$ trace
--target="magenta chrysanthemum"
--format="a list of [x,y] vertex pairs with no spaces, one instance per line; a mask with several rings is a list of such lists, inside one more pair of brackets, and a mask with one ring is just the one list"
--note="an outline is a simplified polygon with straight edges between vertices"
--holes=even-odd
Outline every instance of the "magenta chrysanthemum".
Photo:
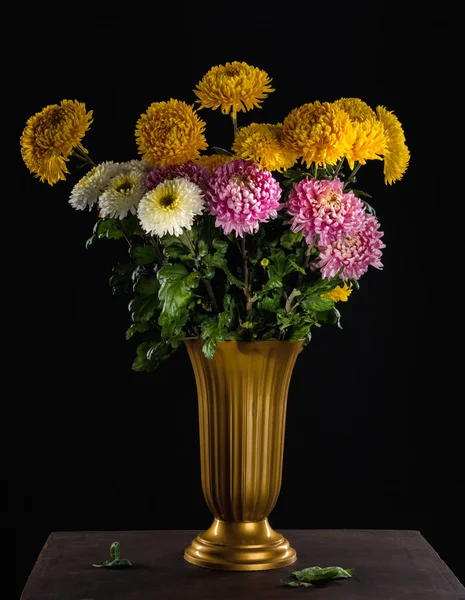
[[381,240],[383,232],[378,231],[380,225],[375,217],[365,213],[365,219],[360,229],[329,244],[318,246],[320,253],[317,259],[311,263],[311,269],[320,269],[322,278],[330,278],[335,276],[342,267],[342,272],[339,276],[342,280],[353,279],[358,279],[372,266],[382,270],[381,258],[382,254],[381,249],[386,247]]
[[167,180],[170,180],[179,177],[186,179],[199,186],[202,191],[206,191],[210,174],[209,169],[191,161],[181,164],[182,165],[163,167],[156,167],[149,172],[146,182],[146,186],[148,190],[152,190],[159,184]]
[[233,160],[215,169],[210,181],[209,192],[206,197],[207,203],[207,211],[216,218],[216,226],[222,228],[225,234],[235,231],[236,236],[242,237],[245,233],[252,233],[258,231],[259,223],[276,218],[278,209],[282,207],[279,202],[282,190],[278,182],[269,171],[260,169],[258,165],[249,161]]
[[296,232],[301,231],[305,237],[308,244],[311,245],[314,235],[318,236],[318,244],[326,245],[345,235],[362,227],[365,217],[365,207],[362,201],[351,192],[343,193],[343,182],[337,178],[332,181],[310,179],[306,178],[293,186],[288,198],[287,209],[292,218],[290,221],[291,229]]

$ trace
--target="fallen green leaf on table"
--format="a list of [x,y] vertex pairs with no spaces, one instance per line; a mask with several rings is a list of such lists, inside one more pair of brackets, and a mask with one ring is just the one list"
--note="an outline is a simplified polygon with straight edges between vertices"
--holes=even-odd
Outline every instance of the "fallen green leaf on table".
[[318,566],[306,568],[300,571],[295,571],[290,574],[298,581],[292,580],[287,582],[281,579],[281,581],[285,587],[311,587],[314,582],[326,581],[335,579],[350,578],[355,572],[355,568],[344,569],[340,567],[332,566],[324,568]]
[[121,559],[120,556],[120,546],[119,542],[113,542],[110,548],[110,552],[111,560],[102,561],[101,563],[96,563],[92,565],[93,567],[100,568],[100,567],[113,568],[129,567],[133,565],[127,558]]

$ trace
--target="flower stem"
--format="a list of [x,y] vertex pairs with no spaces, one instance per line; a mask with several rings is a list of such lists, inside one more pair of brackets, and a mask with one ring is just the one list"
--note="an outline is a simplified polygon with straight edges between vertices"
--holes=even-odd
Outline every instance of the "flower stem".
[[151,236],[149,236],[149,240],[152,245],[153,245],[158,258],[161,264],[163,264],[164,260],[163,254],[156,240]]
[[127,242],[129,246],[129,248],[132,248],[132,244],[129,238],[126,234],[123,228],[120,223],[119,223],[116,219],[115,224],[119,230],[120,230]]
[[199,268],[199,262],[195,252],[195,250],[189,236],[188,235],[186,230],[183,230],[183,235],[185,239],[191,253],[194,259],[195,264],[197,269]]
[[[302,268],[306,271],[307,268],[310,261],[311,252],[313,246],[309,245],[307,249],[307,250],[304,262]],[[297,289],[300,287],[302,280],[304,275],[300,272],[298,280],[296,285]]]
[[348,185],[348,184],[352,182],[355,176],[359,169],[360,169],[361,165],[362,164],[358,163],[354,166],[354,168],[352,172],[346,181],[346,182],[343,189],[344,191]]
[[288,297],[286,301],[285,308],[286,312],[289,313],[294,309],[296,305],[292,305],[293,299],[302,293],[296,288],[294,288],[291,293]]
[[[213,309],[218,313],[220,312],[214,294],[213,289],[209,280],[202,276],[201,278],[205,286],[211,302]],[[194,259],[194,261],[197,271],[201,272],[200,271],[200,264],[195,251],[194,247],[190,238],[185,229],[183,235]]]
[[337,177],[339,173],[345,158],[343,156],[338,163],[338,164],[333,175],[333,180]]
[[[293,299],[301,293],[300,288],[304,275],[303,273],[300,273],[296,284],[294,288],[287,299],[285,307],[287,313],[291,312],[295,308],[292,304]],[[308,246],[302,269],[306,270],[310,261],[311,251],[313,246]]]
[[89,164],[93,167],[97,166],[95,162],[84,152],[78,147],[77,147],[72,151],[72,155],[81,160],[88,163]]
[[252,308],[253,301],[249,284],[249,275],[248,260],[248,256],[246,248],[245,233],[241,240],[241,247],[242,255],[244,262],[244,293],[246,297],[246,309],[247,315],[251,312]]
[[231,118],[233,125],[234,134],[234,138],[236,137],[237,131],[237,113],[233,112],[232,114],[231,112]]

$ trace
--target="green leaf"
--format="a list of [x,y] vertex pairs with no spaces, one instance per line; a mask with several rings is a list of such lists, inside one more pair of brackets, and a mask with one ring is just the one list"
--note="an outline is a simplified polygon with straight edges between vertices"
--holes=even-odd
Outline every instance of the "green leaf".
[[238,333],[233,331],[234,332],[228,332],[224,337],[224,341],[240,341],[241,339],[240,335]]
[[271,296],[265,296],[262,300],[257,303],[257,308],[260,310],[264,310],[268,311],[275,312],[280,309],[280,304],[281,296],[278,294]]
[[162,341],[152,344],[148,349],[146,355],[149,361],[157,360],[161,359],[165,357],[167,353],[167,347],[166,342]]
[[128,214],[128,216],[123,219],[119,221],[120,226],[128,237],[137,236],[144,237],[145,234],[141,227],[138,217],[136,215]]
[[129,340],[134,334],[146,332],[149,328],[150,327],[148,323],[146,322],[139,322],[131,325],[126,332],[126,340]]
[[288,316],[284,314],[281,314],[277,313],[277,323],[281,331],[292,325],[292,319]]
[[310,328],[310,324],[302,324],[300,325],[294,325],[291,330],[289,339],[287,340],[290,342],[294,342],[305,338],[308,333]]
[[[218,268],[224,271],[230,284],[242,289],[245,285],[241,281],[232,274],[228,266],[225,256],[228,247],[228,243],[218,238],[213,238],[212,245],[216,251],[212,254],[210,253],[205,255],[202,260],[204,264],[211,268]],[[213,277],[213,273],[211,277],[207,276],[209,279]]]
[[301,267],[296,263],[288,257],[288,263],[292,266],[294,270],[299,272],[304,275],[306,274],[306,273],[305,269]]
[[301,585],[299,582],[295,581],[291,581],[287,582],[283,580],[281,580],[282,584],[286,587],[294,588],[301,587]]
[[229,156],[233,156],[233,154],[229,151],[220,147],[216,146],[214,146],[210,148],[210,153],[208,154],[217,154]]
[[225,294],[223,300],[223,307],[224,311],[230,311],[232,306],[233,300],[231,295],[229,294]]
[[207,358],[211,359],[216,351],[217,343],[224,340],[226,334],[231,320],[231,316],[230,312],[223,312],[216,316],[207,318],[203,320],[200,326],[201,333],[200,334],[200,338],[205,341],[202,350],[204,354]]
[[98,568],[104,567],[109,568],[116,568],[129,567],[133,565],[129,560],[125,558],[121,558],[120,551],[120,546],[119,542],[113,542],[110,548],[110,552],[111,560],[106,560],[99,563],[91,565]]
[[322,297],[317,294],[312,294],[310,295],[306,295],[304,299],[300,301],[301,306],[307,311],[324,311],[331,310],[334,306],[334,301],[328,298]]
[[[151,372],[157,367],[160,361],[160,357],[162,354],[162,349],[158,347],[161,343],[165,348],[165,356],[166,354],[166,342],[144,342],[137,347],[137,357],[133,363],[132,368],[135,371],[146,371]],[[150,351],[150,358],[147,356]],[[155,345],[156,349],[152,350]]]
[[133,287],[134,291],[144,295],[148,295],[157,294],[160,288],[160,284],[158,280],[155,276],[148,276],[146,277],[141,277]]
[[159,299],[157,295],[139,295],[132,299],[128,307],[131,314],[131,318],[136,322],[142,322],[149,321],[153,316],[156,310],[159,308],[160,304]]
[[289,250],[302,241],[303,237],[302,232],[294,232],[288,228],[282,235],[280,239],[280,245]]
[[137,265],[147,265],[156,262],[157,258],[156,250],[152,244],[146,244],[142,246],[133,246],[130,252],[131,256]]
[[137,267],[133,264],[117,264],[113,269],[113,274],[109,281],[113,294],[120,293],[124,293],[128,292],[130,288],[131,278],[131,272]]
[[112,289],[113,294],[121,293],[125,293],[129,291],[130,284],[131,280],[130,276],[127,274],[123,274],[115,273],[110,277],[109,282]]
[[242,289],[244,288],[244,283],[234,276],[229,269],[229,268],[225,267],[221,267],[224,272],[226,273],[227,279],[230,284]]
[[190,261],[194,262],[194,258],[190,252],[185,250],[187,249],[181,246],[172,245],[164,248],[163,252],[165,256],[171,260],[174,259],[178,259],[184,261]]
[[163,254],[167,257],[171,259],[189,260],[193,261],[192,255],[186,241],[183,237],[178,237],[170,234],[166,234],[160,238],[160,242],[163,249]]
[[182,263],[178,263],[173,265],[165,265],[159,270],[157,275],[159,280],[162,284],[166,281],[180,281],[184,279],[188,274],[188,270]]
[[132,263],[126,264],[122,264],[120,263],[113,268],[113,271],[120,274],[131,273],[136,269],[137,265]]
[[340,567],[334,567],[332,566],[324,568],[316,566],[304,569],[300,571],[296,571],[292,572],[292,576],[296,577],[301,582],[309,582],[345,578],[350,578],[355,573],[355,569],[344,569]]
[[228,246],[227,242],[224,241],[219,238],[215,238],[211,241],[213,246],[217,251],[217,252],[223,255],[223,257],[226,253]]
[[146,266],[142,265],[138,265],[134,270],[131,276],[132,282],[137,283],[140,278],[147,276],[150,271],[148,270]]
[[357,197],[362,196],[370,198],[372,198],[372,196],[368,193],[361,190],[356,189],[352,189],[349,191],[352,191]]
[[332,290],[337,286],[343,283],[339,277],[343,270],[343,268],[341,268],[335,277],[329,278],[319,278],[311,283],[307,281],[302,287],[302,292],[305,294],[316,294],[320,295],[328,292]]
[[286,255],[282,249],[277,248],[273,248],[271,252],[270,259],[271,264],[269,267],[269,272],[276,275],[283,276],[286,272],[288,268]]
[[85,244],[85,248],[88,249],[99,239],[98,236],[99,235],[94,234],[89,238],[88,238]]
[[202,351],[204,354],[208,359],[212,359],[215,353],[217,345],[217,340],[213,337],[211,338],[210,338],[206,341],[205,342],[202,347]]
[[120,559],[121,555],[120,550],[120,543],[118,542],[113,542],[110,547],[110,555],[112,560],[116,560]]
[[271,275],[263,288],[264,293],[265,292],[274,289],[282,288],[283,286],[282,276],[278,275]]
[[118,240],[124,237],[123,233],[121,230],[119,222],[115,219],[112,218],[108,219],[100,219],[94,227],[94,234],[100,239],[104,238]]
[[193,288],[197,287],[200,275],[197,271],[189,273],[187,269],[183,264],[178,263],[175,265],[168,265],[161,268],[158,272],[157,276],[160,283],[159,297],[162,302],[162,312],[169,317],[176,318],[182,310],[189,302],[191,298]]
[[219,333],[220,323],[218,317],[209,317],[202,322],[201,327],[201,333],[200,338],[205,341],[202,350],[205,356],[210,359],[212,358],[216,350],[217,342],[217,337]]
[[106,237],[108,230],[112,228],[115,224],[116,220],[112,218],[108,219],[100,219],[96,224],[94,228],[94,233],[98,235],[99,238]]
[[208,253],[208,244],[202,239],[200,239],[197,246],[197,256],[198,258],[202,258],[204,256]]
[[182,333],[183,328],[187,322],[189,315],[188,307],[186,307],[175,317],[170,316],[165,313],[161,313],[158,319],[158,324],[162,327],[161,332],[161,337],[165,340],[170,341],[178,336]]

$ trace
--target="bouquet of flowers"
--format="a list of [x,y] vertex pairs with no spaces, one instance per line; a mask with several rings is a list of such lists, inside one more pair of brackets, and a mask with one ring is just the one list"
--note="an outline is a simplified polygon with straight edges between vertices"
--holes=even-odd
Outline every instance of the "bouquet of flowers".
[[[174,352],[185,339],[201,338],[205,356],[212,358],[220,341],[304,340],[303,347],[310,341],[312,328],[331,323],[340,326],[341,316],[336,304],[347,301],[370,266],[382,269],[383,234],[367,193],[353,188],[358,170],[372,160],[382,160],[386,185],[401,179],[408,166],[410,155],[399,118],[383,106],[372,108],[359,98],[341,98],[333,102],[311,102],[293,109],[280,123],[254,123],[240,128],[237,113],[257,108],[273,90],[267,72],[239,61],[211,68],[193,90],[196,98],[192,105],[177,99],[153,102],[136,122],[135,137],[140,158],[122,162],[107,161],[96,164],[81,143],[94,118],[83,103],[70,99],[48,106],[28,120],[21,137],[21,154],[28,169],[43,182],[53,185],[68,176],[68,164],[72,157],[90,168],[72,188],[68,202],[76,210],[96,209],[96,222],[87,247],[102,239],[128,244],[128,259],[115,265],[109,282],[114,293],[128,293],[131,322],[125,338],[140,337],[133,369],[151,371]],[[219,109],[230,117],[234,135],[230,149],[207,145],[205,134],[206,124],[199,116],[200,109]]]

